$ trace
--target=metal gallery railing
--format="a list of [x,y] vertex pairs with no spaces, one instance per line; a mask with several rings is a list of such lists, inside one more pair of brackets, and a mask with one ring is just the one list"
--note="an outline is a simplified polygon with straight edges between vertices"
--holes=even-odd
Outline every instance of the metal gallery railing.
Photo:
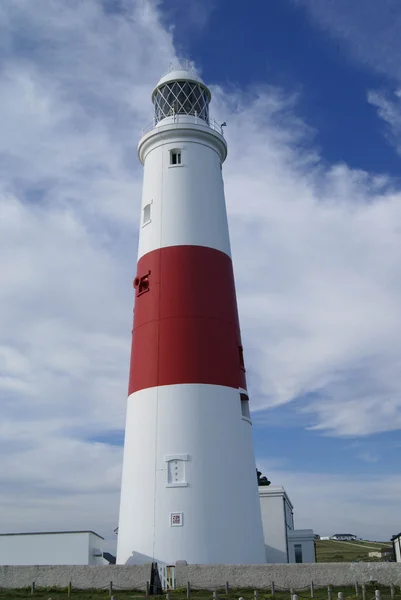
[[176,114],[156,122],[155,119],[141,130],[141,137],[148,133],[154,129],[156,130],[164,126],[176,123],[179,124],[193,124],[215,131],[224,137],[223,126],[215,118],[210,118],[206,121],[196,115],[180,114]]

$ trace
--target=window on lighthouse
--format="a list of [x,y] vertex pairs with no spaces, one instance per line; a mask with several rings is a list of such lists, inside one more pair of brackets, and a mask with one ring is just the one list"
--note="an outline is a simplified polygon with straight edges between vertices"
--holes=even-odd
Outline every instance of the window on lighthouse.
[[180,460],[172,460],[168,462],[168,483],[185,483],[185,465],[184,461]]
[[251,422],[251,418],[249,406],[249,399],[247,395],[243,393],[240,393],[241,409],[242,418],[250,422]]
[[238,346],[239,356],[239,360],[241,369],[244,371],[245,371],[245,366],[243,352],[243,348],[242,346]]
[[145,225],[151,221],[151,204],[146,204],[143,210],[143,225]]
[[171,456],[171,455],[166,457],[167,477],[166,483],[167,487],[185,487],[188,485],[186,480],[185,467],[185,463],[188,459],[188,455],[177,455]]
[[177,149],[175,149],[170,151],[170,164],[173,165],[181,165],[181,151]]

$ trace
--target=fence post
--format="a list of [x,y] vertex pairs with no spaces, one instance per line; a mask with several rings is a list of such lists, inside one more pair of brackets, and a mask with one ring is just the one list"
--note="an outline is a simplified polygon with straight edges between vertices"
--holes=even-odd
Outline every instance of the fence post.
[[229,583],[230,582],[226,581],[225,586],[225,594],[228,595],[229,593]]
[[292,600],[298,600],[298,595],[294,594],[293,596],[292,594]]
[[146,583],[146,597],[148,598],[150,595],[150,583],[148,580]]
[[356,596],[359,596],[359,588],[358,581],[356,581],[355,584],[355,592]]
[[273,580],[271,583],[271,595],[274,596],[275,592],[275,585]]
[[380,590],[375,590],[375,598],[376,600],[380,600],[381,599],[381,595]]
[[109,586],[109,596],[112,597],[113,593],[113,585],[112,581],[110,581]]
[[171,596],[170,593],[167,592],[166,595],[166,600],[171,600]]
[[216,588],[213,592],[213,600],[218,600],[218,594]]
[[338,600],[344,600],[344,597],[343,592],[338,592]]
[[35,582],[33,581],[31,585],[31,594],[32,596],[35,592]]
[[258,590],[254,590],[254,600],[258,600],[259,599],[259,595]]
[[391,598],[394,599],[395,593],[395,587],[393,583],[391,583],[390,586],[390,590]]
[[71,597],[72,586],[72,582],[71,581],[68,583],[67,592],[68,597]]
[[366,585],[364,582],[362,585],[362,600],[366,600]]
[[314,597],[314,585],[313,581],[311,581],[310,589],[310,593],[312,600]]
[[330,584],[328,587],[328,600],[332,600],[332,587]]
[[187,585],[187,600],[190,600],[191,592],[190,582],[188,580]]
[[292,599],[294,595],[295,595],[294,590],[293,588],[290,588],[290,598]]

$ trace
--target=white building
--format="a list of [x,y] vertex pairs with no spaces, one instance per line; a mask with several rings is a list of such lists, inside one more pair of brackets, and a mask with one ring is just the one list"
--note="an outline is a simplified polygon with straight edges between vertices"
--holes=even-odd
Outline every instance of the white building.
[[358,539],[357,536],[353,534],[346,533],[344,534],[334,534],[331,538],[332,540],[343,541],[353,541]]
[[104,565],[109,563],[103,558],[103,549],[104,538],[91,531],[72,531],[66,532],[20,533],[0,534],[0,565]]
[[393,553],[393,548],[389,546],[390,547],[385,547],[381,548],[376,551],[372,551],[368,553],[368,557],[374,558],[387,559],[391,557]]
[[293,506],[283,487],[279,486],[260,486],[259,491],[266,556],[266,563],[288,563],[316,562],[315,551],[314,534],[312,529],[294,530]]
[[393,541],[394,553],[396,562],[401,562],[401,532],[398,534],[394,535],[391,539],[392,543]]

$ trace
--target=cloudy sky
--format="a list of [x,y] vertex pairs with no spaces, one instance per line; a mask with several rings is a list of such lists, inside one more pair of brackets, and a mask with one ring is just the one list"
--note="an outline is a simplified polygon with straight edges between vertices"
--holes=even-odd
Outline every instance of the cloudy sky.
[[142,171],[135,152],[141,128],[152,119],[151,89],[176,55],[192,59],[213,93],[211,112],[227,124],[229,155],[223,170],[253,414],[257,464],[274,484],[283,484],[295,505],[296,527],[311,527],[322,536],[345,530],[367,538],[384,540],[401,529],[399,510],[401,481],[401,130],[400,4],[397,0],[256,0],[252,6],[239,0],[187,0],[163,0],[2,0],[0,4],[0,447],[0,532],[91,528],[112,542],[117,522],[128,370]]

